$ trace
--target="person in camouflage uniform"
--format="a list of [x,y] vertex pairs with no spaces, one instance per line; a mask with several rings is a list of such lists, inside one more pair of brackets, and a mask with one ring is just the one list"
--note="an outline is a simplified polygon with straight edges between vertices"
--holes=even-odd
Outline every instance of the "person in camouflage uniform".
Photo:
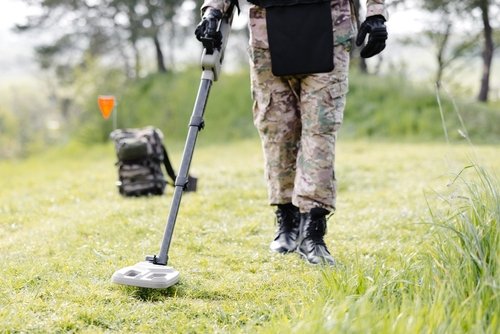
[[[278,228],[275,237],[270,246],[271,250],[282,253],[297,251],[311,263],[333,265],[335,261],[329,252],[324,241],[327,217],[335,211],[336,193],[336,182],[334,166],[337,133],[342,123],[348,88],[349,53],[352,41],[356,33],[350,0],[331,0],[331,11],[334,35],[334,68],[332,72],[289,76],[274,76],[271,69],[271,54],[269,48],[265,6],[258,6],[270,0],[248,0],[253,4],[249,10],[251,88],[253,100],[253,118],[260,135],[265,158],[265,172],[268,184],[269,202],[276,207]],[[368,44],[361,50],[361,56],[367,58],[384,50],[387,33],[384,23],[387,17],[383,0],[367,0],[367,19],[360,27],[355,44],[362,45],[367,34],[369,35]],[[198,39],[207,33],[206,28],[210,20],[219,19],[234,0],[205,0],[201,8],[203,18],[196,31]]]

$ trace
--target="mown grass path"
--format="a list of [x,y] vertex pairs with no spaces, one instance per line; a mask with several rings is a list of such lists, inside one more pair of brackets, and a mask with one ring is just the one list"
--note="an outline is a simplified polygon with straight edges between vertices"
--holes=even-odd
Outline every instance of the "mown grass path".
[[[340,264],[335,270],[309,266],[295,254],[283,256],[270,253],[268,246],[274,231],[274,214],[267,204],[260,146],[256,140],[197,148],[191,172],[199,178],[199,191],[184,196],[170,252],[170,264],[181,272],[181,282],[168,290],[149,290],[112,285],[109,279],[115,270],[143,260],[144,256],[158,251],[170,203],[171,187],[163,197],[139,198],[121,198],[113,185],[116,179],[114,151],[111,145],[86,149],[66,150],[48,153],[20,162],[0,162],[0,332],[84,332],[156,333],[219,332],[287,332],[296,328],[309,332],[317,331],[328,317],[318,316],[318,323],[305,325],[300,322],[318,311],[317,303],[325,303],[325,278],[332,271],[362,272],[372,267],[398,270],[404,259],[417,254],[426,243],[428,206],[440,207],[440,194],[459,171],[473,160],[498,173],[500,164],[500,148],[491,146],[476,147],[424,144],[340,142],[337,156],[337,177],[339,181],[338,211],[329,223],[327,243]],[[398,314],[374,315],[370,318],[353,320],[352,326],[329,324],[339,332],[376,332],[377,317],[389,317],[389,322],[396,323]],[[178,165],[180,150],[174,148],[171,153],[174,165]],[[346,298],[335,303],[351,306],[357,299]],[[417,323],[422,314],[416,313],[413,320]],[[405,332],[402,328],[395,326],[391,330]]]

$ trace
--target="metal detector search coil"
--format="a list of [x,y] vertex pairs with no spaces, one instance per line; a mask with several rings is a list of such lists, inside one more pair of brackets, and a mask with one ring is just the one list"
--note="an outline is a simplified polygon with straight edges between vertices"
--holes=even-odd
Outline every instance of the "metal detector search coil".
[[143,261],[131,266],[123,268],[115,272],[112,277],[112,281],[117,284],[130,285],[139,287],[160,289],[169,287],[175,284],[179,281],[179,272],[169,266],[158,265],[147,261]]

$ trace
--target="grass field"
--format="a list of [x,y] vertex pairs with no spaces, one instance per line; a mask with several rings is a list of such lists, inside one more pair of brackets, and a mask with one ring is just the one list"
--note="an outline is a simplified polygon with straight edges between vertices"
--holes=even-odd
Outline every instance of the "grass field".
[[[296,254],[274,255],[267,249],[274,232],[274,214],[267,204],[260,145],[255,139],[223,145],[199,145],[191,169],[199,179],[199,191],[184,196],[170,252],[170,262],[181,274],[180,283],[166,290],[149,290],[113,285],[109,280],[115,270],[143,260],[144,256],[158,252],[173,189],[162,197],[128,199],[120,197],[115,188],[114,152],[111,144],[87,149],[75,147],[46,153],[23,161],[0,162],[0,267],[0,333],[105,332],[136,333],[256,333],[499,333],[500,327],[499,238],[498,183],[483,191],[484,178],[473,169],[466,169],[454,183],[455,176],[473,161],[493,173],[500,172],[500,148],[496,146],[469,147],[464,145],[384,143],[353,141],[339,143],[337,159],[339,186],[338,212],[330,221],[326,240],[339,265],[332,269],[310,266]],[[474,250],[464,241],[468,235],[445,219],[466,217],[465,228],[474,228],[472,235],[482,248]],[[173,146],[171,154],[174,165],[178,165],[181,147]],[[470,211],[479,221],[467,218]],[[473,265],[466,261],[469,253]]]

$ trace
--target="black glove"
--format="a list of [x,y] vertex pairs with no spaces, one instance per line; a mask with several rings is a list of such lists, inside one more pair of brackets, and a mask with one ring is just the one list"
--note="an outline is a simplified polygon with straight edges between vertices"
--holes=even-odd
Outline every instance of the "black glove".
[[382,15],[368,16],[365,21],[361,25],[357,36],[356,43],[358,47],[363,44],[367,34],[369,34],[369,38],[367,44],[361,51],[360,55],[364,58],[369,58],[381,52],[385,48],[388,35],[387,30],[385,24],[385,19]]
[[197,39],[202,42],[204,47],[207,49],[207,53],[212,54],[214,49],[220,49],[222,44],[222,33],[217,30],[219,21],[222,19],[222,11],[212,8],[207,8],[205,11],[201,21],[196,28],[195,33]]

